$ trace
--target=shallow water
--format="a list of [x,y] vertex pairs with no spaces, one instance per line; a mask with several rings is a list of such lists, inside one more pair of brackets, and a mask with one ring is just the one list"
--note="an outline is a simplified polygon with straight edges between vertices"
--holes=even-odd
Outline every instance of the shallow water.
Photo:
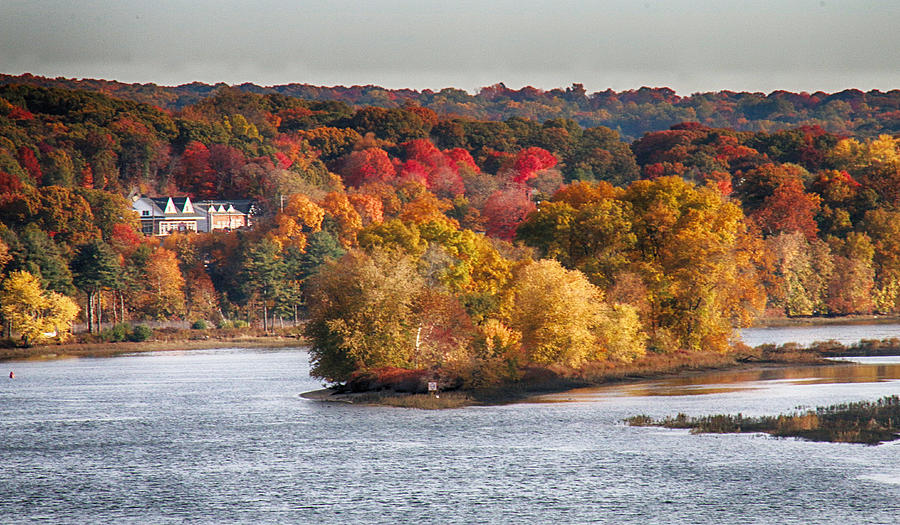
[[[900,445],[870,447],[777,439],[761,435],[690,435],[683,431],[625,427],[620,420],[631,415],[705,414],[714,412],[775,413],[796,407],[875,398],[900,391],[895,364],[843,365],[820,371],[776,371],[620,386],[591,393],[573,392],[520,404],[438,411],[348,406],[300,399],[298,394],[321,386],[308,377],[307,354],[301,349],[258,350],[226,350],[144,354],[113,358],[4,363],[18,378],[0,381],[0,523],[486,523],[894,523],[900,507]],[[877,368],[850,372],[857,366]]]

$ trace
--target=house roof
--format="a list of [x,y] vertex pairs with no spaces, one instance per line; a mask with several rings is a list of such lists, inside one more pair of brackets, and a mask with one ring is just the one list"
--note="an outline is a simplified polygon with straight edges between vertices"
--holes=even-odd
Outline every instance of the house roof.
[[252,216],[256,214],[256,206],[254,201],[245,199],[223,200],[200,200],[195,202],[194,205],[197,209],[201,209],[205,212],[208,208],[213,207],[209,212],[216,213],[238,213]]
[[149,201],[153,206],[153,216],[166,219],[202,219],[203,215],[195,211],[189,197],[170,197],[146,198],[142,200]]

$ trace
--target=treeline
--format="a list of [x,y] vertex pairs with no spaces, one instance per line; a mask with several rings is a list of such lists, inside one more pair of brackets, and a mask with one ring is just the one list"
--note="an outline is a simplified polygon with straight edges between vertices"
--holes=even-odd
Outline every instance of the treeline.
[[[440,367],[475,385],[515,378],[529,365],[579,368],[597,361],[626,362],[650,352],[728,351],[734,326],[744,326],[758,315],[837,315],[853,313],[896,313],[900,305],[900,142],[896,137],[850,138],[807,126],[770,133],[731,130],[690,122],[647,134],[629,144],[608,127],[584,127],[570,119],[486,121],[461,118],[414,105],[390,108],[311,100],[225,88],[175,112],[92,92],[18,85],[0,86],[0,234],[5,289],[0,304],[24,313],[14,319],[3,310],[8,329],[23,334],[23,319],[34,319],[33,341],[65,324],[50,306],[57,294],[76,299],[84,321],[177,318],[257,321],[267,327],[279,319],[306,320],[315,375],[342,382],[358,369]],[[137,193],[255,199],[261,211],[251,231],[143,238],[126,196]],[[34,287],[35,305],[24,304],[9,286],[12,275]]]
[[[437,90],[386,89],[376,86],[328,87],[305,84],[290,84],[265,87],[247,83],[235,87],[243,92],[259,94],[278,94],[307,100],[340,102],[355,107],[373,106],[394,109],[412,105],[428,108],[442,115],[452,115],[471,120],[505,121],[515,117],[541,121],[558,118],[572,119],[584,127],[604,126],[612,129],[628,140],[687,121],[699,122],[711,127],[723,127],[743,131],[773,131],[800,126],[818,126],[835,134],[871,137],[900,131],[900,90],[863,92],[851,89],[835,93],[795,93],[779,90],[768,94],[724,91],[679,96],[669,88],[643,88],[618,92],[610,90],[588,93],[580,83],[564,89],[542,90],[527,86],[517,90],[508,88],[501,83],[483,88],[475,95],[453,87]],[[222,83],[211,85],[197,82],[172,87],[91,79],[47,78],[25,74],[20,76],[0,75],[0,84],[26,84],[47,87],[95,91],[172,110],[179,110],[199,102],[228,85]]]

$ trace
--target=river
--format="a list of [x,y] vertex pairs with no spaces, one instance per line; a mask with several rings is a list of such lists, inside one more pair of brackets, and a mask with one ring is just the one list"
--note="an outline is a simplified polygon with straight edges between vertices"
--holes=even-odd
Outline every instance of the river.
[[321,386],[308,376],[308,358],[304,349],[227,349],[206,351],[146,353],[119,357],[5,362],[0,367],[15,371],[17,378],[0,380],[0,523],[816,523],[895,523],[900,507],[900,445],[867,446],[808,442],[757,435],[691,435],[683,431],[623,426],[620,421],[627,416],[720,413],[771,414],[797,407],[876,398],[900,391],[900,359],[875,359],[863,364],[730,373],[568,392],[511,405],[436,411],[351,406],[300,399],[298,394]]

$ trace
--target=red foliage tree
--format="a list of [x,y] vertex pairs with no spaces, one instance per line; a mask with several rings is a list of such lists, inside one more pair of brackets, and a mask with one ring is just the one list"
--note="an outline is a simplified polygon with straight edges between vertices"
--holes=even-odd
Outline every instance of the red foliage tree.
[[482,215],[488,235],[494,236],[506,240],[514,239],[516,227],[536,208],[529,195],[531,189],[521,185],[515,185],[495,192],[487,200],[482,211]]
[[700,180],[706,183],[713,183],[723,196],[728,196],[733,192],[732,177],[729,173],[721,171],[714,171],[707,174],[701,174]]
[[203,144],[193,140],[187,145],[175,171],[175,181],[179,188],[196,198],[215,197],[217,188],[215,172],[210,165],[210,150]]
[[90,164],[88,163],[82,168],[80,176],[80,186],[84,188],[92,189],[94,186],[94,181],[93,172]]
[[112,226],[110,234],[109,244],[115,249],[117,253],[127,255],[133,252],[142,242],[142,236],[137,232],[133,226],[123,223],[119,223]]
[[0,171],[0,194],[17,194],[23,189],[23,185],[17,176],[6,172]]
[[788,179],[778,186],[771,195],[764,200],[762,206],[750,215],[765,234],[772,235],[780,233],[801,232],[810,240],[815,239],[818,231],[815,216],[820,206],[821,198],[817,195],[805,192],[801,182],[797,179]]
[[661,177],[670,176],[683,176],[686,170],[685,166],[680,162],[670,162],[661,162],[644,165],[642,169],[642,174],[643,178],[653,180]]
[[467,150],[460,148],[454,148],[443,151],[444,153],[451,163],[456,166],[457,170],[465,168],[474,173],[479,173],[480,171],[471,154]]
[[443,153],[427,139],[415,139],[401,144],[403,148],[407,160],[416,160],[432,168],[442,165],[446,162]]
[[34,185],[37,186],[41,185],[43,175],[40,165],[33,150],[30,148],[23,146],[17,150],[17,159],[20,165],[29,175]]
[[448,166],[444,166],[430,171],[427,176],[427,187],[433,192],[440,197],[455,197],[463,194],[465,190],[465,186],[458,172]]
[[396,175],[395,169],[387,153],[379,148],[370,148],[363,150],[355,151],[345,156],[339,170],[344,181],[347,185],[357,187],[367,182],[382,181],[388,181],[394,179]]
[[[401,176],[421,178],[430,190],[441,196],[452,197],[464,193],[464,184],[458,173],[459,167],[454,157],[441,151],[429,141],[425,139],[416,139],[400,145],[404,148],[407,160],[400,171]],[[454,153],[456,158],[466,159],[458,153]],[[468,160],[475,164],[469,155]]]
[[513,182],[522,183],[535,176],[538,171],[548,169],[554,167],[558,161],[552,154],[543,148],[535,147],[530,147],[520,151],[516,157],[514,164],[514,168],[516,172],[513,178]]
[[219,144],[213,144],[208,147],[209,153],[209,166],[215,173],[215,177],[223,197],[241,198],[248,195],[242,192],[246,189],[237,187],[241,178],[241,172],[248,162],[243,152],[231,146]]
[[35,116],[29,111],[14,105],[7,116],[11,120],[32,120]]

